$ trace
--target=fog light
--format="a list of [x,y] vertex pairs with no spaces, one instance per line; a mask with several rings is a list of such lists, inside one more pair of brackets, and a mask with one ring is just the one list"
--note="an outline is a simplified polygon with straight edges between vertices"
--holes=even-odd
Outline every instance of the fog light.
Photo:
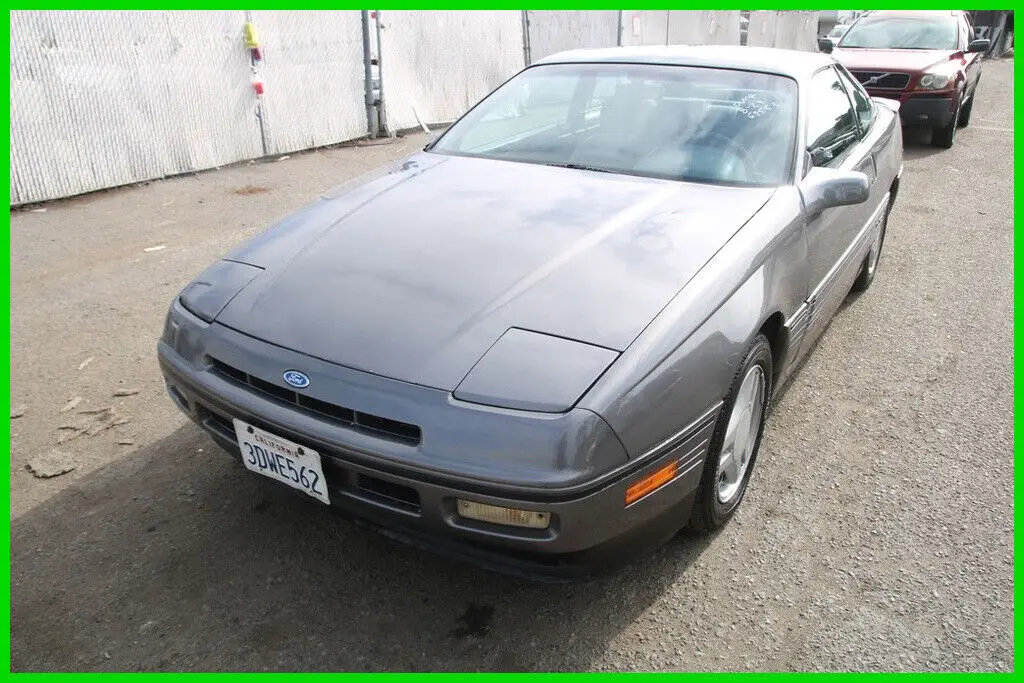
[[544,529],[550,526],[550,513],[524,510],[489,505],[465,500],[457,499],[457,511],[460,517],[501,525],[537,529]]

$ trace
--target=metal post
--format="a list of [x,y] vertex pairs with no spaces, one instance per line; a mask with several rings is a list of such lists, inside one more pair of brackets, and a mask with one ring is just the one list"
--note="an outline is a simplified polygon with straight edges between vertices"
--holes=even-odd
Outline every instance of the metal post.
[[373,93],[372,58],[370,42],[369,10],[360,11],[361,16],[364,68],[364,101],[366,109],[367,125],[368,132],[371,138],[377,138],[377,127],[376,108]]
[[529,21],[528,10],[522,10],[521,13],[523,33],[524,66],[529,66],[531,62],[531,50],[529,28]]
[[[261,96],[257,95],[256,100],[256,104],[255,115],[258,120],[261,144],[262,153],[265,158],[268,154],[268,144],[266,131],[265,114]],[[254,78],[257,74],[257,66],[254,57],[250,53],[250,71]],[[252,21],[251,10],[244,10],[244,19],[247,23]]]
[[393,137],[393,133],[387,130],[387,126],[386,107],[387,109],[384,81],[383,47],[381,37],[381,15],[380,10],[375,10],[376,18],[375,27],[376,33],[377,55],[378,79],[378,86],[380,93],[380,97],[377,110],[379,119],[379,130],[387,133],[389,137]]
[[622,40],[623,36],[623,22],[624,18],[623,14],[623,10],[618,10],[618,16],[617,39],[617,46],[622,46],[623,44]]

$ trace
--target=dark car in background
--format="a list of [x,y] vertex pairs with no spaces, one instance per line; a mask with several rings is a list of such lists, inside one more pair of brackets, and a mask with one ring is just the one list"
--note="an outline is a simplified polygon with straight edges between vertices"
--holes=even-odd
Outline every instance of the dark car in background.
[[962,11],[923,11],[877,11],[866,14],[853,23],[835,46],[825,39],[819,42],[820,48],[829,53],[851,72],[872,96],[900,101],[900,114],[903,125],[918,125],[932,128],[932,144],[945,148],[952,148],[957,129],[968,125],[972,112],[975,93],[981,76],[983,56],[989,45],[988,39],[979,39],[968,15]]

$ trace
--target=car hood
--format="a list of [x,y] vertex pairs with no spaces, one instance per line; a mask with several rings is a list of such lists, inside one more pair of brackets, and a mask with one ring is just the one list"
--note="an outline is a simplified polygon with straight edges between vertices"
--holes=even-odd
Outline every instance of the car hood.
[[619,351],[627,347],[681,288],[770,198],[774,189],[710,186],[510,162],[419,153],[398,164],[333,192],[227,257],[265,269],[218,313],[217,322],[263,340],[345,366],[430,387],[453,390],[494,343],[512,327],[539,332]]
[[922,71],[938,63],[948,61],[954,53],[953,51],[931,50],[896,50],[874,49],[837,48],[830,54],[848,69],[853,70],[898,71]]

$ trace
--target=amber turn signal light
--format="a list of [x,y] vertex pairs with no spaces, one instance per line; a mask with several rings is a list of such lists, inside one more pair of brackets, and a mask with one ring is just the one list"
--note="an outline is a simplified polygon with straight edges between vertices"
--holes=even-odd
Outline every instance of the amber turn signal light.
[[676,477],[678,468],[678,463],[674,461],[673,462],[659,469],[628,487],[625,494],[625,504],[629,505],[670,482]]

